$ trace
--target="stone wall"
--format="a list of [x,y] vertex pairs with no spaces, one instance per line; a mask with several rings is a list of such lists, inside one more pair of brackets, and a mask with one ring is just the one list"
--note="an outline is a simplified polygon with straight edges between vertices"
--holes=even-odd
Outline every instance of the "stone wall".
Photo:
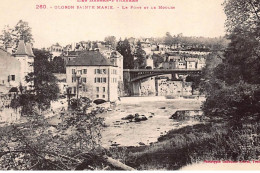
[[165,79],[158,79],[157,84],[158,91],[157,89],[158,96],[168,96],[168,95],[172,96],[176,96],[178,97],[183,96],[187,96],[192,95],[192,86],[191,88],[192,83],[190,82],[176,81],[172,81]]

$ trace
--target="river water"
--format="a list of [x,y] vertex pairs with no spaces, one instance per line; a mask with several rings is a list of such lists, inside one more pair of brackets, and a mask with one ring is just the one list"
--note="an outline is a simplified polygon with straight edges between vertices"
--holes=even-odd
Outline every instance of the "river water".
[[[102,144],[104,147],[108,147],[112,144],[119,144],[119,146],[137,146],[145,144],[146,145],[152,142],[156,142],[158,138],[162,135],[166,134],[170,129],[175,129],[189,125],[193,125],[199,123],[198,121],[192,120],[180,122],[168,118],[177,110],[196,110],[200,109],[201,104],[204,99],[166,99],[163,97],[125,97],[121,99],[121,103],[115,107],[115,109],[109,112],[99,115],[104,118],[105,118],[105,122],[108,127],[105,127],[102,132]],[[138,113],[141,115],[145,115],[148,119],[147,121],[137,122],[130,122],[127,120],[122,120],[120,119],[130,114],[133,114]]]

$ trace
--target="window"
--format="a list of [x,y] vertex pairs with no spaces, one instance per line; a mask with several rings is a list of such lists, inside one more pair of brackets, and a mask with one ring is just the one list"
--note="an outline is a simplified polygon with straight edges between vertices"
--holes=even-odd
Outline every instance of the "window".
[[99,98],[99,95],[97,93],[96,98]]
[[99,92],[99,87],[96,87],[96,91]]
[[111,74],[116,74],[116,70],[114,69],[112,69],[111,72]]
[[76,93],[76,87],[74,87],[73,90],[74,93]]
[[75,69],[72,69],[72,74],[75,74]]
[[82,74],[82,70],[78,70],[78,74]]
[[83,74],[87,74],[87,69],[83,69]]
[[105,77],[101,78],[100,77],[96,77],[94,82],[97,83],[106,83],[106,78]]
[[99,69],[95,69],[95,74],[101,74],[101,70]]
[[82,79],[83,84],[84,83],[86,83],[86,78],[84,76]]
[[105,95],[103,95],[103,98],[105,98]]
[[14,81],[15,81],[15,75],[11,75],[11,80]]
[[107,74],[106,69],[103,69],[103,74]]
[[77,81],[76,77],[72,77],[72,83],[73,83]]
[[103,86],[103,92],[107,91],[106,90],[105,86],[104,88]]

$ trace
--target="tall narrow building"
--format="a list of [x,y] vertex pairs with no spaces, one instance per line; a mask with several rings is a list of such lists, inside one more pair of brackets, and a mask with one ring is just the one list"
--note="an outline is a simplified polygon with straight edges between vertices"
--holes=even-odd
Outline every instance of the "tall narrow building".
[[28,89],[34,84],[30,83],[30,84],[26,82],[26,77],[29,73],[34,72],[33,63],[34,63],[34,59],[35,55],[33,54],[32,47],[30,43],[24,43],[24,40],[20,40],[18,46],[17,50],[14,54],[15,58],[16,58],[20,61],[21,65],[20,71],[21,85]]

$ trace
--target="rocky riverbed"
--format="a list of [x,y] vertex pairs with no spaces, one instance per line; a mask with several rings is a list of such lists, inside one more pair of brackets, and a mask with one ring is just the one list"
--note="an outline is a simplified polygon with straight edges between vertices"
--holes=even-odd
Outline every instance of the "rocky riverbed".
[[[201,104],[204,99],[166,99],[161,97],[155,98],[157,97],[146,98],[148,97],[142,97],[136,98],[129,97],[125,98],[122,98],[120,103],[111,111],[98,115],[105,118],[105,123],[107,126],[102,131],[102,143],[104,147],[115,146],[133,146],[148,145],[153,142],[156,142],[158,137],[167,133],[169,130],[178,128],[199,123],[199,121],[193,120],[188,120],[180,121],[169,119],[173,113],[177,110],[196,110],[200,109]],[[125,118],[130,115],[135,117],[137,114],[141,117],[145,116],[148,120],[138,121],[136,122],[134,118],[131,120]]]

